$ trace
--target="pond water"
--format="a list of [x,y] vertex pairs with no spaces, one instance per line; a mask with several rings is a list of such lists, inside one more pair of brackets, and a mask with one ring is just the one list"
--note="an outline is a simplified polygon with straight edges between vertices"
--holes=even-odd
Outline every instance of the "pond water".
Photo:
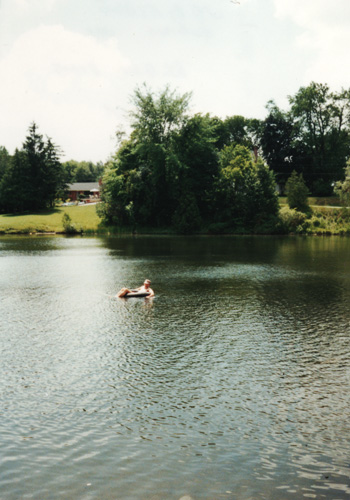
[[[0,499],[113,499],[124,500],[235,499],[350,499],[350,238],[255,237],[123,237],[119,238],[1,237],[0,242]],[[138,286],[149,277],[157,296],[153,299],[115,299],[115,293],[123,286]]]

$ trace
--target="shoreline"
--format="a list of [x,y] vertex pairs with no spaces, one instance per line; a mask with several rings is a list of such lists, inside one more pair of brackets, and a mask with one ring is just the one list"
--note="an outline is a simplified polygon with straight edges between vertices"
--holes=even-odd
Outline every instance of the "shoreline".
[[279,233],[240,232],[215,233],[207,232],[201,232],[185,234],[161,231],[143,232],[111,231],[96,231],[90,230],[73,233],[62,231],[0,231],[0,238],[6,236],[57,236],[80,237],[94,237],[98,236],[117,237],[127,236],[128,237],[153,236],[158,237],[162,236],[181,237],[214,237],[237,236],[244,236],[249,237],[253,236],[260,237],[284,237],[288,236],[309,237],[329,237],[333,236],[346,237],[350,237],[350,231],[348,232],[341,231],[337,232],[324,231],[308,233],[299,232]]
[[[329,236],[350,236],[350,208],[329,205],[317,206],[311,204],[309,213],[299,212],[294,209],[290,209],[286,204],[280,203],[279,213],[273,218],[252,227],[230,227],[230,223],[218,222],[207,222],[202,229],[188,233],[181,233],[170,227],[163,227],[157,228],[127,225],[123,226],[111,225],[106,225],[97,214],[95,205],[88,205],[81,211],[79,206],[59,206],[49,210],[33,213],[11,214],[0,214],[0,236],[19,235],[37,236],[42,235],[52,236],[57,235],[75,236],[120,235],[204,235],[213,236],[236,235],[267,235],[271,236],[288,235]],[[68,227],[65,223],[65,218],[69,220]]]

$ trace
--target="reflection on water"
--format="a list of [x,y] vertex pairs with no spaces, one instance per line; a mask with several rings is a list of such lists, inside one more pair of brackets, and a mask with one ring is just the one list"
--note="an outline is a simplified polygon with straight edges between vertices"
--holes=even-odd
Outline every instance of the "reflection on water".
[[[186,495],[194,499],[347,499],[350,495],[349,447],[350,443],[350,341],[349,337],[350,261],[350,240],[339,238],[278,238],[256,237],[188,238],[156,237],[120,238],[0,238],[0,431],[3,441],[0,450],[0,499],[36,498],[137,499],[179,499]],[[147,276],[156,292],[155,299],[115,299],[115,293],[123,286],[139,286]]]

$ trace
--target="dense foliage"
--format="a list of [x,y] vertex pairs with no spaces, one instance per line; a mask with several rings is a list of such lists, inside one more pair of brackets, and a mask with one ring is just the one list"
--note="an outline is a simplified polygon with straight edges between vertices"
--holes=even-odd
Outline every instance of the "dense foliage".
[[102,162],[95,164],[92,162],[83,161],[79,162],[74,160],[70,160],[62,163],[63,170],[65,182],[68,184],[78,182],[78,183],[87,182],[97,182],[102,177],[104,166]]
[[299,211],[304,212],[309,209],[308,203],[308,199],[309,191],[307,187],[303,178],[302,174],[298,174],[294,170],[291,175],[288,179],[286,183],[286,192],[288,204],[291,209],[295,209]]
[[308,87],[301,87],[295,95],[289,97],[290,109],[286,112],[279,109],[272,100],[267,105],[268,115],[261,125],[258,135],[258,140],[263,156],[276,175],[277,181],[283,186],[294,169],[298,174],[302,173],[309,190],[316,196],[332,195],[334,182],[341,180],[346,161],[350,154],[350,90],[343,90],[339,92],[331,92],[327,85],[312,82]]
[[334,191],[339,197],[341,201],[344,206],[349,207],[350,205],[350,160],[348,160],[346,165],[344,174],[345,178],[343,181],[339,181],[336,183]]
[[8,152],[5,147],[1,146],[0,147],[0,182],[5,173],[5,172],[9,166],[10,160],[10,156]]
[[223,119],[202,115],[188,116],[190,94],[179,96],[167,89],[156,96],[146,88],[136,90],[134,97],[135,110],[132,114],[132,133],[120,146],[113,159],[108,163],[104,178],[103,206],[99,210],[106,220],[120,225],[173,226],[184,233],[206,226],[212,230],[239,229],[254,230],[265,225],[277,211],[276,197],[273,186],[275,176],[281,192],[288,194],[291,206],[301,210],[307,210],[307,193],[322,197],[332,194],[334,185],[344,178],[344,168],[350,153],[350,91],[331,92],[327,85],[312,82],[308,87],[301,87],[295,95],[289,97],[290,109],[284,112],[271,100],[267,106],[268,114],[265,120],[248,119],[241,116],[234,116]]
[[102,204],[99,209],[100,213],[107,221],[120,225],[137,225],[153,227],[173,227],[180,232],[186,233],[207,227],[220,225],[231,229],[254,228],[277,213],[277,197],[273,175],[262,161],[255,163],[250,149],[252,142],[247,122],[241,117],[223,122],[208,115],[197,114],[193,116],[188,115],[189,94],[178,96],[167,88],[157,95],[145,88],[136,90],[134,97],[135,110],[132,114],[132,131],[129,138],[123,141],[113,159],[108,163],[103,180]]
[[62,163],[60,161],[60,151],[50,138],[45,139],[39,132],[36,124],[32,122],[21,150],[17,149],[12,157],[5,148],[0,146],[0,211],[10,213],[28,211],[34,211],[54,206],[57,199],[67,199],[67,185],[76,182],[96,182],[102,177],[104,166],[101,162],[96,164],[84,161],[78,162],[73,160]]
[[16,149],[15,153],[11,158],[3,148],[1,156],[1,171],[2,175],[0,181],[0,207],[2,211],[17,212],[32,210],[33,211],[44,208],[53,206],[59,190],[63,188],[63,172],[61,164],[59,160],[59,149],[55,146],[50,138],[45,141],[42,135],[38,133],[37,126],[34,122],[29,128],[29,132],[21,150]]

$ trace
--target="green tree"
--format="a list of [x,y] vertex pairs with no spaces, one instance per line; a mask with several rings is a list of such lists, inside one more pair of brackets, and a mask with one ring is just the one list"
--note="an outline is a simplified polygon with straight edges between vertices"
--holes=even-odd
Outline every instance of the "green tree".
[[187,233],[209,226],[212,222],[253,227],[262,223],[277,213],[277,196],[273,174],[262,161],[254,162],[251,150],[235,141],[246,141],[251,146],[261,122],[237,117],[231,123],[230,144],[218,151],[223,122],[208,115],[197,114],[193,116],[188,115],[189,94],[179,96],[168,89],[156,95],[146,89],[137,89],[134,96],[135,109],[131,115],[133,128],[129,138],[121,143],[115,155],[107,165],[103,177],[102,202],[97,210],[104,219],[115,224],[158,227],[173,227],[180,232]]
[[[128,140],[123,141],[112,161],[107,165],[103,180],[102,200],[104,205],[100,210],[107,219],[124,223],[130,219],[131,213],[134,221],[139,224],[157,227],[170,225],[174,211],[174,198],[177,192],[176,185],[181,175],[181,167],[177,149],[179,135],[187,119],[186,113],[190,95],[186,94],[180,96],[173,92],[168,87],[162,92],[155,94],[146,87],[137,88],[133,97],[134,109],[130,115],[133,130]],[[129,210],[132,201],[132,212]]]
[[44,158],[44,175],[41,183],[40,184],[40,188],[45,206],[53,207],[58,194],[64,192],[66,185],[63,172],[63,169],[59,158],[60,154],[59,148],[54,144],[50,138],[47,139],[44,149],[45,160]]
[[178,232],[183,234],[187,234],[191,233],[195,231],[200,227],[202,220],[195,195],[190,190],[186,190],[182,192],[182,193],[172,219],[173,226]]
[[37,125],[32,123],[22,149],[27,159],[27,167],[23,172],[23,181],[26,180],[27,188],[26,204],[28,210],[32,210],[53,206],[57,191],[61,186],[63,176],[61,164],[59,160],[59,150],[49,137],[45,143],[42,135],[38,133]]
[[277,215],[278,204],[275,180],[273,174],[261,160],[255,163],[253,160],[251,151],[246,147],[238,145],[235,146],[231,145],[224,148],[220,153],[220,177],[217,186],[217,221],[222,222],[228,222],[233,226],[241,228],[251,228],[258,224],[261,224],[271,217]]
[[38,133],[37,126],[33,121],[29,128],[29,132],[23,145],[22,151],[26,160],[23,164],[21,175],[20,183],[23,183],[25,194],[21,197],[28,210],[35,210],[44,206],[42,196],[45,197],[44,188],[42,182],[45,175],[45,143],[42,135]]
[[252,138],[250,131],[251,120],[240,115],[228,116],[223,120],[217,117],[211,118],[212,122],[216,129],[216,145],[218,150],[222,150],[224,146],[240,144],[252,149],[254,145],[252,142]]
[[277,181],[283,188],[293,169],[302,168],[300,145],[298,150],[295,141],[295,127],[291,115],[281,110],[272,100],[267,105],[268,115],[261,125],[261,131],[259,139],[263,156],[269,166],[275,174]]
[[0,183],[0,207],[3,212],[13,212],[24,211],[31,200],[30,195],[30,186],[28,186],[29,172],[29,165],[27,157],[23,151],[16,149],[14,154],[9,163]]
[[80,233],[82,232],[81,228],[78,227],[73,223],[71,218],[69,214],[68,213],[64,213],[62,217],[62,225],[65,233],[70,234],[75,234]]
[[[136,149],[137,161],[137,169],[143,182],[138,184],[138,194],[142,199],[142,206],[135,204],[135,212],[140,214],[143,223],[157,226],[170,225],[173,211],[172,202],[172,185],[173,175],[171,169],[179,163],[173,160],[176,156],[176,140],[187,118],[190,94],[179,95],[167,87],[156,95],[145,86],[141,89],[137,88],[133,97],[134,109],[131,113],[133,131],[132,135]],[[150,200],[145,204],[146,196]]]
[[[169,170],[172,174],[171,185],[176,188],[173,192],[174,207],[175,211],[180,210],[179,201],[184,204],[184,199],[191,199],[191,205],[192,209],[188,211],[188,217],[198,222],[200,220],[207,221],[211,219],[215,194],[214,186],[219,174],[218,153],[216,148],[217,132],[217,127],[209,115],[196,114],[192,117],[188,118],[184,124],[176,139],[176,155],[173,159],[172,165]],[[197,213],[198,208],[198,216],[194,217],[194,213]]]
[[133,98],[134,110],[130,112],[131,122],[137,140],[144,144],[152,145],[169,144],[175,131],[181,129],[187,114],[191,94],[187,93],[182,95],[178,95],[167,86],[165,90],[156,94],[149,89],[145,84],[142,89],[138,87],[135,91]]
[[343,90],[337,93],[332,93],[327,85],[313,82],[307,87],[301,87],[295,95],[288,98],[291,105],[291,113],[297,132],[296,142],[304,146],[304,155],[303,160],[304,166],[301,170],[308,185],[314,194],[321,195],[331,194],[332,184],[341,178],[346,159],[350,152],[349,118],[350,108],[350,91]]
[[350,205],[350,160],[348,160],[346,166],[344,170],[344,174],[345,178],[343,181],[339,181],[335,184],[334,191],[336,195],[340,198],[342,204],[345,206],[349,207]]
[[97,182],[103,175],[104,166],[101,161],[96,164],[89,162],[83,161],[79,162],[74,160],[70,160],[62,164],[64,174],[65,182],[69,184],[76,182]]
[[62,163],[63,175],[66,183],[69,184],[75,182],[75,173],[77,168],[78,162],[77,162],[73,160],[72,160],[67,161]]
[[127,225],[133,222],[130,218],[127,208],[132,201],[132,194],[127,193],[127,187],[128,173],[123,173],[121,167],[118,157],[107,163],[104,173],[101,196],[103,202],[98,205],[97,210],[98,215],[106,221],[107,223],[121,225]]
[[23,145],[22,150],[17,150],[8,165],[2,178],[0,188],[0,200],[3,211],[12,211],[35,210],[53,206],[58,191],[62,188],[63,178],[62,168],[59,159],[60,152],[58,147],[54,145],[49,137],[45,143],[42,135],[38,133],[36,124],[32,123],[29,128],[29,132]]
[[308,199],[309,191],[307,187],[303,178],[302,174],[297,174],[297,172],[293,171],[286,184],[286,192],[288,204],[291,209],[295,209],[299,211],[304,212],[309,210]]
[[75,172],[75,176],[76,182],[94,182],[95,180],[95,176],[93,170],[93,166],[91,162],[80,162]]
[[0,182],[5,172],[8,167],[10,162],[10,158],[11,158],[8,152],[5,147],[1,146],[0,147]]

